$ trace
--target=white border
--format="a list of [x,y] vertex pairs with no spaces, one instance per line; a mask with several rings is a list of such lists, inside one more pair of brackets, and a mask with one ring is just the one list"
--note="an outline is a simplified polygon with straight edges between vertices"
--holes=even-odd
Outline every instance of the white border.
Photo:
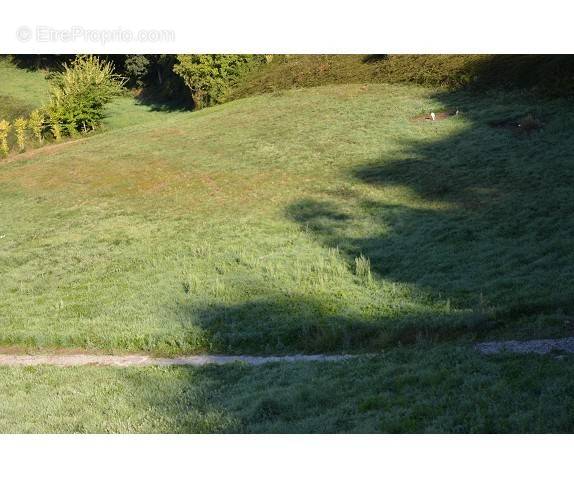
[[[220,0],[216,2],[152,1],[127,1],[84,3],[75,0],[41,1],[22,0],[3,2],[0,14],[0,53],[58,53],[81,52],[108,53],[231,52],[300,53],[564,53],[574,52],[571,5],[563,0],[547,0],[543,2],[527,0],[516,1],[482,0],[478,2],[465,2],[458,0],[403,0],[399,1],[335,0]],[[65,31],[79,26],[85,30],[118,29],[136,32],[143,30],[174,30],[175,42],[90,42],[82,38],[72,42],[21,42],[16,39],[16,31],[23,26],[34,30],[40,25]]]
[[[574,52],[571,8],[566,2],[553,0],[509,2],[486,0],[471,3],[451,0],[402,1],[398,2],[286,0],[282,2],[254,0],[206,2],[158,1],[81,3],[76,0],[40,1],[3,2],[0,14],[0,53],[63,53],[76,52],[121,53],[201,52],[330,53],[565,53]],[[572,436],[1,436],[0,453],[3,486],[78,486],[87,487],[118,486],[167,486],[182,485],[272,487],[405,486],[463,486],[467,487],[504,486],[556,486],[570,480]],[[15,34],[20,27],[48,26],[62,31],[77,26],[87,29],[121,29],[130,31],[168,29],[175,31],[175,41],[150,43],[124,42],[90,42],[83,39],[67,42],[18,41]]]
[[0,436],[3,486],[114,487],[157,486],[168,487],[192,486],[241,487],[327,487],[406,486],[483,488],[487,486],[562,486],[571,479],[572,436],[527,435],[434,436],[430,435],[348,435],[264,436],[230,435],[161,436]]

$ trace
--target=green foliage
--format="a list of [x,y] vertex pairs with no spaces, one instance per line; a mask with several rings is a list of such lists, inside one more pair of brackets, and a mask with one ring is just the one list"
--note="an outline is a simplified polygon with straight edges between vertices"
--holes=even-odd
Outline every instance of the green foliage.
[[55,140],[58,141],[61,139],[62,135],[62,126],[60,122],[57,117],[56,117],[52,114],[50,114],[50,130]]
[[134,85],[140,88],[144,86],[145,80],[149,72],[150,64],[149,56],[137,54],[138,55],[127,55],[124,63],[125,73],[126,75]]
[[173,69],[176,74],[180,75],[191,92],[195,108],[200,108],[222,102],[225,97],[230,86],[235,82],[252,67],[265,61],[265,57],[256,55],[192,54],[177,55],[178,63],[174,65]]
[[26,143],[26,138],[27,120],[22,117],[18,117],[14,122],[14,126],[16,137],[17,144],[20,151],[24,151]]
[[28,119],[28,125],[34,137],[37,141],[41,143],[43,139],[44,117],[43,113],[39,110],[35,110],[30,113],[29,121]]
[[5,158],[9,152],[8,135],[10,131],[11,126],[9,122],[5,120],[0,120],[0,152]]
[[54,74],[51,80],[50,93],[50,100],[46,108],[52,125],[57,122],[68,134],[72,134],[79,130],[93,130],[99,126],[105,114],[105,106],[111,101],[114,96],[119,95],[125,82],[124,78],[114,73],[113,64],[91,55],[86,56],[80,55],[69,64],[64,64],[63,72]]

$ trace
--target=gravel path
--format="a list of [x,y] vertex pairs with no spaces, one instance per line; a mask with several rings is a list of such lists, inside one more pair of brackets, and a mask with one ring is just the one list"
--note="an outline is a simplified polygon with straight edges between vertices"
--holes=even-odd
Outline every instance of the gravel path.
[[209,355],[187,356],[171,358],[161,358],[143,355],[105,355],[83,354],[0,354],[0,366],[36,366],[43,365],[66,366],[75,366],[92,365],[125,367],[158,365],[163,366],[176,366],[180,365],[199,366],[210,364],[226,364],[239,362],[254,365],[260,365],[277,362],[310,362],[315,361],[324,362],[340,361],[360,356],[350,355],[300,355],[278,356],[251,356],[243,355],[231,356]]
[[554,351],[560,351],[574,353],[574,337],[568,337],[559,339],[549,339],[522,341],[485,342],[476,344],[476,348],[482,353],[487,354],[493,354],[505,352],[518,353],[528,353],[545,354]]

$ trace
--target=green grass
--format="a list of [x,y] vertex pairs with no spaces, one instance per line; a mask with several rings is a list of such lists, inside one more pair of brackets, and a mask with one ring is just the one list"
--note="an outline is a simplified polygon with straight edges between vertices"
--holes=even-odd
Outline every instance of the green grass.
[[47,100],[47,82],[45,78],[45,72],[41,71],[29,71],[20,69],[10,62],[8,58],[4,57],[0,57],[0,119],[6,119],[11,121],[16,118],[22,116],[27,117],[32,110],[38,107]]
[[446,346],[431,348],[421,347],[397,349],[384,355],[382,359],[357,360],[336,364],[277,364],[260,367],[232,366],[154,368],[46,367],[0,368],[0,432],[179,433],[262,432],[267,433],[401,432],[475,433],[571,432],[574,426],[574,361],[572,357],[507,356],[486,358],[464,348]]
[[[294,91],[242,100],[194,113],[179,113],[105,133],[0,167],[0,271],[3,277],[0,287],[0,344],[35,348],[76,347],[116,351],[145,350],[163,354],[199,352],[365,351],[423,339],[440,340],[511,335],[529,337],[568,333],[574,270],[572,175],[571,112],[563,101],[542,101],[507,92],[481,94],[455,93],[405,86],[347,85]],[[544,122],[544,129],[528,136],[489,126],[490,121],[519,117],[532,112]],[[434,124],[412,117],[444,108],[459,108],[464,114]],[[370,264],[370,274],[355,263],[362,255]]]
[[[113,102],[104,131],[71,144],[59,144],[0,164],[0,345],[23,350],[74,348],[113,352],[144,351],[166,355],[201,352],[272,353],[331,351],[386,351],[380,357],[333,364],[287,364],[193,368],[28,367],[0,369],[0,432],[572,432],[573,360],[570,356],[480,356],[468,346],[476,339],[548,337],[571,334],[574,282],[573,116],[568,99],[543,100],[514,91],[475,92],[365,83],[373,78],[357,79],[353,57],[337,57],[349,70],[328,68],[311,83],[335,85],[275,92],[192,113],[155,110],[126,96]],[[0,64],[0,96],[10,97],[9,113],[25,112],[41,103],[45,82],[40,73],[18,71]],[[530,113],[544,127],[529,134],[505,127],[504,121],[522,119]],[[419,115],[459,108],[461,115],[432,123]],[[27,98],[18,77],[34,86],[36,95]],[[378,65],[363,63],[367,71]]]

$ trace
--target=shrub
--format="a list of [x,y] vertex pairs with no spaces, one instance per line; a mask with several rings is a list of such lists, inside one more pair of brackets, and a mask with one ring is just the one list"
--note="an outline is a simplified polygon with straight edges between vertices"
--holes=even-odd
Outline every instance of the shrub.
[[33,110],[30,114],[28,125],[31,130],[34,137],[37,141],[41,143],[43,139],[42,135],[43,131],[44,123],[44,115],[38,110]]
[[50,119],[50,130],[55,140],[58,141],[61,139],[62,135],[62,128],[61,124],[57,118],[51,116]]
[[503,55],[499,54],[445,55],[393,55],[371,54],[365,55],[275,55],[271,61],[240,80],[227,98],[237,98],[292,88],[353,83],[412,83],[427,86],[441,86],[452,89],[464,88],[485,89],[496,87],[508,87],[532,90],[538,94],[553,96],[574,96],[574,55]]
[[20,151],[24,151],[26,142],[26,138],[27,120],[22,117],[18,117],[14,122],[14,126],[16,137],[17,144]]
[[[75,58],[70,65],[64,64],[63,72],[55,74],[51,80],[50,100],[46,109],[49,115],[51,124],[58,123],[61,132],[63,127],[70,134],[86,127],[92,130],[98,127],[105,114],[105,106],[114,96],[119,95],[125,82],[124,78],[114,73],[113,63],[101,60],[95,56],[90,55],[86,56],[82,55]],[[57,130],[52,129],[55,138]]]
[[230,86],[254,66],[265,62],[265,56],[253,55],[191,54],[177,55],[178,63],[174,65],[173,71],[181,77],[190,90],[195,108],[199,109],[206,106],[222,102]]
[[8,139],[8,135],[11,127],[9,122],[5,120],[0,120],[0,152],[4,157],[8,155],[9,151]]

